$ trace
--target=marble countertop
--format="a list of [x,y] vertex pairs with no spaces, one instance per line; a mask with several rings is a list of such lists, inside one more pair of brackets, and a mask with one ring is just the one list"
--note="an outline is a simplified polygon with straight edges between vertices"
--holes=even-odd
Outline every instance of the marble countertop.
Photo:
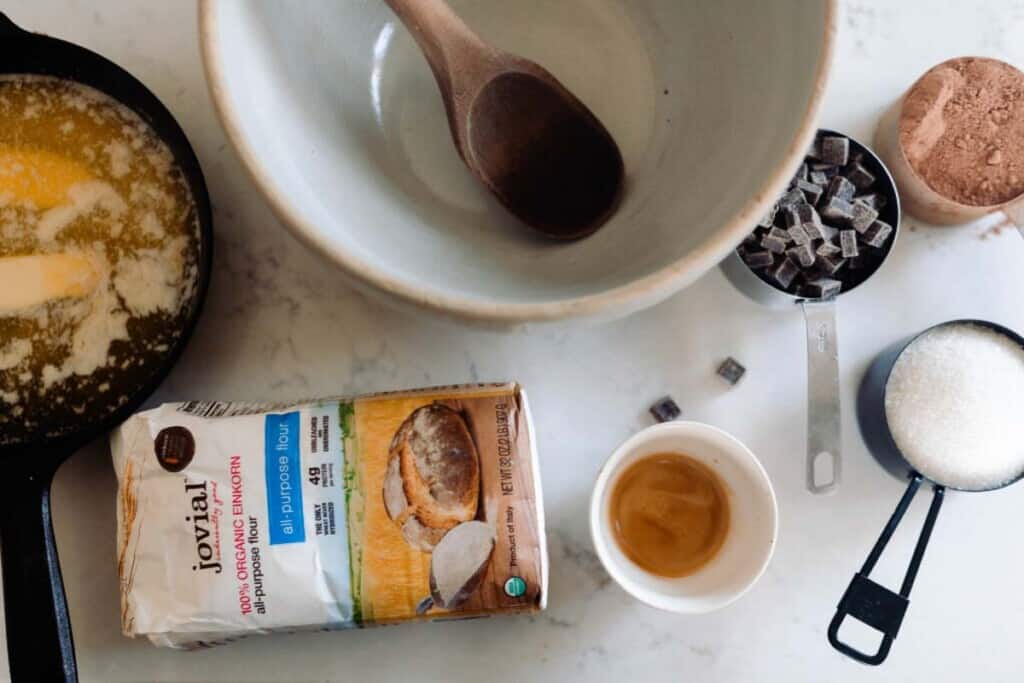
[[[1015,541],[1016,521],[1024,512],[1024,489],[1017,487],[984,495],[951,493],[937,524],[900,637],[887,664],[871,671],[833,652],[824,635],[837,601],[888,517],[903,488],[867,455],[852,410],[855,387],[871,356],[891,341],[945,319],[980,316],[1024,331],[1024,242],[1014,230],[991,231],[991,222],[951,229],[923,227],[908,219],[892,257],[878,276],[839,304],[845,479],[836,497],[813,498],[803,488],[805,364],[804,323],[799,311],[772,312],[745,299],[715,270],[671,300],[627,319],[599,326],[552,326],[510,333],[488,332],[395,312],[353,291],[328,263],[299,244],[275,219],[238,163],[213,112],[199,61],[194,2],[14,0],[3,9],[26,28],[53,33],[97,50],[131,70],[163,99],[190,136],[205,170],[215,206],[217,249],[213,289],[194,341],[152,402],[190,398],[281,399],[482,380],[519,379],[530,392],[539,439],[551,556],[550,607],[538,617],[256,638],[213,650],[190,653],[166,651],[120,636],[115,562],[114,478],[105,441],[82,450],[59,471],[53,490],[55,522],[82,680],[92,681],[523,680],[603,680],[798,681],[1021,680],[1020,633],[1024,623],[1024,544]],[[719,425],[745,441],[762,460],[777,489],[781,532],[775,558],[763,579],[744,599],[721,612],[703,617],[675,617],[638,604],[609,580],[593,553],[586,521],[591,484],[603,460],[622,439],[650,423],[645,407],[666,392],[678,398],[686,417]],[[869,141],[876,117],[922,70],[952,55],[981,53],[1024,65],[1024,3],[1014,0],[947,3],[873,0],[843,3],[838,53],[821,123]],[[874,576],[897,585],[927,504],[920,495]],[[726,388],[712,371],[725,354],[746,364],[749,375],[735,388]]]

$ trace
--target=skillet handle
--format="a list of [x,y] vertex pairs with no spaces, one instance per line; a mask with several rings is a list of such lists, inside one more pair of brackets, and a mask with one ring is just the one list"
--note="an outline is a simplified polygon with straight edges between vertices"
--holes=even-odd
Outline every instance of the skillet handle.
[[[5,470],[5,493],[0,499],[0,558],[2,569],[7,648],[12,681],[77,681],[76,664],[70,624],[52,526],[50,499],[50,487],[55,468],[40,469],[29,465]],[[43,454],[29,452],[19,457],[26,458],[42,458]]]
[[[908,487],[887,524],[860,571],[856,573],[839,603],[835,614],[828,628],[828,640],[836,650],[862,663],[878,666],[886,659],[900,627],[909,603],[909,596],[943,500],[945,487],[933,484],[933,497],[900,590],[898,594],[867,578],[902,519],[923,480],[921,474],[913,473]],[[876,652],[872,654],[865,653],[840,640],[838,633],[840,626],[848,615],[883,634],[882,640]]]

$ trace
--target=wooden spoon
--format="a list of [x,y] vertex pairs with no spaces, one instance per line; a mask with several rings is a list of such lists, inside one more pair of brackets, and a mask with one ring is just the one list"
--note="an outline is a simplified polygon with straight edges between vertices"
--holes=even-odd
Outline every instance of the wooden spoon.
[[624,169],[621,154],[613,138],[593,113],[544,68],[533,62],[486,45],[442,0],[385,0],[418,42],[435,76],[443,98],[454,143],[466,165],[516,217],[553,239],[575,239],[594,233],[615,209],[622,188]]

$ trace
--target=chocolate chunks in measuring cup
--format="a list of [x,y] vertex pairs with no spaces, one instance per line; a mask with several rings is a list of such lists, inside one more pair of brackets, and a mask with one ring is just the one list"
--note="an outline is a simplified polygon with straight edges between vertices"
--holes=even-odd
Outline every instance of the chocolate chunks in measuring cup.
[[764,216],[738,249],[738,255],[757,276],[775,288],[800,297],[818,299],[831,297],[862,282],[880,265],[893,232],[892,226],[879,218],[890,200],[888,187],[879,181],[877,172],[863,153],[845,137],[834,134],[819,134],[786,191]]

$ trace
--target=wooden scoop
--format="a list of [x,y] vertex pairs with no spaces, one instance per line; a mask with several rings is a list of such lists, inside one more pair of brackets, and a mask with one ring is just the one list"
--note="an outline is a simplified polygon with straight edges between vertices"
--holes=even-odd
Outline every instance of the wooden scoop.
[[87,256],[78,254],[51,253],[0,258],[0,315],[7,314],[55,299],[86,296],[96,288],[101,274],[95,262]]
[[612,214],[621,191],[624,169],[621,154],[613,138],[592,112],[545,69],[533,62],[486,45],[442,0],[385,0],[418,42],[435,76],[444,101],[454,143],[466,165],[516,217],[543,233],[555,239],[576,239],[593,233]]

